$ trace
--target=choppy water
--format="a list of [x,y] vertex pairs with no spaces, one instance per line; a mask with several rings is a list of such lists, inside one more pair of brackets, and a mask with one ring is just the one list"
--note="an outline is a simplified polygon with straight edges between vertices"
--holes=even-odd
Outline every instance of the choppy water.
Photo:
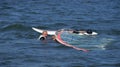
[[[1,0],[0,3],[0,67],[119,67],[120,65],[120,51],[119,53],[120,47],[120,41],[119,36],[120,38],[120,27],[120,1],[118,0],[27,0]],[[114,37],[115,41],[106,46],[106,50],[94,50],[87,53],[81,51],[77,51],[73,49],[63,46],[62,45],[51,40],[49,40],[46,42],[42,42],[38,40],[37,39],[39,35],[39,34],[31,29],[31,27],[37,27],[42,29],[46,29],[55,30],[63,28],[82,29],[92,29],[96,31],[100,34]]]

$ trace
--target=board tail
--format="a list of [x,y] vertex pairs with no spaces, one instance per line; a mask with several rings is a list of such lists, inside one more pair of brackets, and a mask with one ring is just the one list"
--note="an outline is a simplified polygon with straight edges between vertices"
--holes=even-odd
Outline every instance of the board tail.
[[38,29],[34,27],[32,27],[33,30],[37,32],[42,33],[44,31],[39,29]]

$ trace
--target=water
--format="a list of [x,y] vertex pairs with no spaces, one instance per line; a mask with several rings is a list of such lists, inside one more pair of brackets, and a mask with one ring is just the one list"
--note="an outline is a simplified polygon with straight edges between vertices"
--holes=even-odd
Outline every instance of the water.
[[[27,0],[29,1],[21,0],[1,0],[0,3],[0,67],[119,67],[120,65],[120,51],[119,53],[120,48],[119,43],[120,45],[120,38],[119,40],[120,34],[120,28],[119,30],[120,24],[120,5],[119,7],[120,1],[118,0],[89,0]],[[91,29],[96,31],[100,34],[106,36],[113,36],[115,41],[106,46],[106,50],[94,50],[87,53],[80,51],[75,50],[64,46],[51,40],[44,42],[37,40],[39,34],[31,29],[31,27],[35,27],[43,29],[57,30],[62,28],[83,29]]]

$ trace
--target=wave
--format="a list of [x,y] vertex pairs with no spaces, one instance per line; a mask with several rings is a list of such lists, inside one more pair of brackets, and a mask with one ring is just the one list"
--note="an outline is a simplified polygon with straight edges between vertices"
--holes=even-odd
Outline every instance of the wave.
[[21,31],[29,30],[30,27],[22,24],[10,24],[12,25],[7,25],[2,27],[1,30],[1,31],[5,31],[18,30],[23,30]]
[[[30,26],[23,24],[11,24],[9,25],[1,26],[0,31],[32,31],[32,26]],[[49,29],[49,27],[47,26],[37,26],[37,28],[44,29]]]
[[[3,39],[14,39],[19,38],[17,39],[21,38],[19,39],[24,38],[31,38],[29,39],[33,38],[31,39],[37,38],[38,34],[39,33],[36,33],[33,29],[32,31],[32,27],[33,26],[24,24],[16,23],[14,24],[4,24],[1,26],[0,27],[0,33],[1,31],[0,37]],[[34,26],[41,29],[47,29],[50,27],[44,26]],[[2,37],[3,36],[5,37]]]

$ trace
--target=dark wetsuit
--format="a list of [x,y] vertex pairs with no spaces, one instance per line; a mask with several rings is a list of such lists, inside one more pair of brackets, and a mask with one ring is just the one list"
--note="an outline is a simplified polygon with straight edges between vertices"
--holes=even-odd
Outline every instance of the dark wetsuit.
[[40,40],[46,40],[46,37],[42,35],[40,36]]
[[77,34],[81,33],[78,31],[73,31],[73,33]]

